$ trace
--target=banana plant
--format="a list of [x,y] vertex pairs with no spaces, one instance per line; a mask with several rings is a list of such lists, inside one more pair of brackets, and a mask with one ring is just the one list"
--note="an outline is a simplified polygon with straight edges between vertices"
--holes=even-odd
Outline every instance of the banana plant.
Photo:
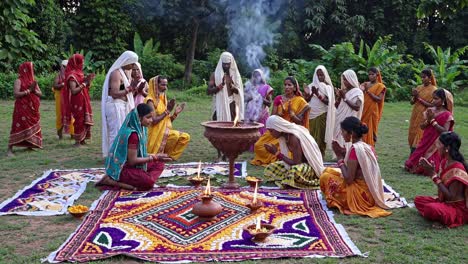
[[456,91],[460,87],[466,86],[467,82],[466,78],[458,78],[461,74],[466,72],[468,68],[466,64],[467,64],[468,60],[463,60],[462,57],[468,49],[468,45],[458,49],[453,53],[451,53],[451,47],[444,50],[439,46],[435,47],[427,43],[424,43],[425,49],[431,56],[434,61],[434,65],[429,66],[433,69],[436,78],[438,87],[447,89],[451,91]]

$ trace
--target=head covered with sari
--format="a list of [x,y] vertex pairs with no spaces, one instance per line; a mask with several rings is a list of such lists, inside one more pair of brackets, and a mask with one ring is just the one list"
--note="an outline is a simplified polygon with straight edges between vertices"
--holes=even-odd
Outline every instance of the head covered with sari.
[[[234,94],[233,99],[239,107],[239,117],[241,121],[244,117],[244,91],[242,79],[235,60],[232,54],[228,52],[223,52],[220,57],[214,73],[215,83],[217,86],[223,82],[223,78],[225,74],[223,68],[223,63],[230,63],[230,67],[228,72],[231,77],[234,84],[238,89],[238,94]],[[217,114],[218,120],[231,121],[230,107],[229,104],[230,103],[228,94],[227,89],[222,89],[214,96],[213,109]]]
[[454,101],[452,93],[451,94],[448,90],[441,88],[437,89],[439,90],[434,91],[434,95],[435,94],[443,100],[443,105],[447,110],[453,114],[454,108]]
[[372,67],[368,69],[370,70],[368,71],[375,73],[376,75],[376,82],[379,83],[383,83],[382,77],[381,75],[381,71],[376,67]]
[[325,79],[324,82],[329,85],[333,86],[331,79],[327,70],[325,66],[323,65],[318,65],[315,69],[312,83],[308,86],[312,87],[311,86],[319,87],[320,83],[317,72],[320,70],[321,70],[324,75]]
[[[303,153],[307,160],[309,165],[313,168],[316,174],[319,175],[324,171],[323,159],[320,150],[316,142],[309,132],[307,128],[293,123],[288,121],[277,115],[272,115],[267,119],[266,124],[266,128],[275,130],[279,132],[291,134],[298,138],[300,142]],[[283,155],[288,156],[289,150],[287,146],[286,140],[283,136],[279,138],[280,146],[280,150]]]
[[347,89],[347,88],[344,83],[344,79],[345,79],[350,83],[353,88],[359,88],[360,86],[357,76],[354,70],[350,69],[347,69],[341,76],[341,89]]
[[[128,140],[131,134],[135,132],[138,136],[139,142],[138,149],[137,147],[138,152],[137,157],[147,157],[147,128],[141,125],[140,116],[138,112],[138,108],[135,108],[128,114],[117,135],[110,149],[110,153],[106,159],[106,174],[113,179],[117,181],[119,180],[121,171],[123,167],[127,160],[128,152]],[[146,163],[142,167],[146,172]]]
[[68,132],[70,127],[72,118],[71,107],[71,91],[69,87],[69,80],[72,79],[77,83],[77,86],[83,83],[84,79],[83,67],[84,63],[84,56],[80,54],[73,54],[69,59],[66,66],[65,71],[65,78],[64,87],[61,92],[61,96],[62,100],[61,102],[62,108],[62,121],[65,131]]
[[[110,137],[107,130],[106,111],[106,103],[108,99],[109,93],[109,84],[111,73],[118,69],[121,75],[125,88],[130,86],[130,73],[125,72],[122,67],[138,62],[138,56],[135,52],[131,51],[124,51],[119,57],[113,64],[107,73],[103,86],[102,90],[101,107],[102,131],[102,152],[105,157],[109,149],[108,140],[104,140]],[[127,97],[127,108],[131,109],[135,108],[133,94],[128,92]]]
[[35,80],[34,72],[33,63],[28,61],[23,63],[19,66],[18,73],[18,77],[21,82],[21,91],[28,89],[28,88]]
[[251,79],[250,81],[252,84],[255,83],[255,73],[257,73],[261,76],[260,77],[262,84],[266,84],[267,83],[266,80],[265,75],[262,69],[258,68],[260,69],[255,69],[252,73]]

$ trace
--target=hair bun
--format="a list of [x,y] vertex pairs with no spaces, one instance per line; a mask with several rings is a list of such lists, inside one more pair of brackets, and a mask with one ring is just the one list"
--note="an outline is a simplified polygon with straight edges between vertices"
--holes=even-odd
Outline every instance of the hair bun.
[[363,134],[363,135],[368,133],[369,130],[367,124],[363,122],[361,122],[360,126],[361,134]]

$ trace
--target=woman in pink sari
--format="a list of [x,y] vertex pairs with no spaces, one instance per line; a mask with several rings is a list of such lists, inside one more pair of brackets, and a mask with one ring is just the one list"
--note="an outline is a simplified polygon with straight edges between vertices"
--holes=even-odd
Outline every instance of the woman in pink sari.
[[437,187],[438,193],[437,199],[431,196],[416,196],[414,200],[415,206],[421,215],[425,218],[432,221],[436,221],[450,228],[465,225],[468,221],[468,167],[463,156],[460,152],[461,140],[459,136],[453,132],[443,132],[438,140],[438,151],[443,159],[440,170],[436,170],[434,164],[423,158],[420,162],[421,166],[426,170],[428,175],[431,175],[434,183]]
[[439,170],[441,159],[440,155],[437,150],[437,140],[442,132],[453,131],[454,121],[452,114],[453,110],[453,98],[450,92],[444,89],[438,89],[433,92],[433,102],[434,107],[428,108],[424,114],[427,120],[420,126],[424,131],[421,139],[415,151],[413,152],[405,163],[405,169],[410,172],[416,174],[425,174],[423,167],[419,164],[420,159],[424,158],[433,163],[437,171]]
[[[261,69],[257,69],[253,71],[251,79],[249,83],[245,85],[244,97],[245,105],[245,112],[244,116],[245,120],[249,121],[253,121],[261,123],[265,125],[267,120],[269,116],[269,108],[271,104],[273,89],[270,85],[267,84],[263,71]],[[259,129],[261,136],[267,131],[265,126]],[[253,151],[253,146],[251,150]]]

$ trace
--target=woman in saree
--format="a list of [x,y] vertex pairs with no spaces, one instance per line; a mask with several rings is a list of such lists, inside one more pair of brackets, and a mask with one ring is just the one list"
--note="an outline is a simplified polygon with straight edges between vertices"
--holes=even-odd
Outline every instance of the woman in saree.
[[[70,103],[66,114],[68,117],[64,120],[71,120],[72,115],[74,119],[74,129],[75,147],[79,147],[87,143],[84,141],[91,138],[91,128],[94,124],[92,111],[89,92],[90,87],[95,75],[91,74],[85,77],[83,71],[84,57],[80,54],[75,54],[69,59],[65,73],[65,94],[69,93]],[[67,126],[70,124],[63,124]]]
[[438,151],[443,160],[441,166],[440,170],[436,170],[435,165],[423,157],[420,161],[421,166],[427,171],[427,174],[432,176],[432,180],[437,187],[438,191],[438,197],[434,198],[430,196],[416,196],[414,200],[415,207],[423,217],[432,221],[436,221],[450,228],[460,226],[468,223],[468,167],[463,156],[460,152],[461,140],[459,136],[453,132],[443,132],[438,139]]
[[106,175],[95,185],[104,189],[122,189],[144,191],[152,189],[155,183],[164,169],[164,162],[172,160],[165,154],[159,154],[155,155],[147,153],[147,127],[152,124],[153,110],[145,103],[139,105],[128,114],[114,141],[106,161]]
[[[176,160],[180,157],[190,141],[190,136],[188,133],[177,131],[172,128],[172,123],[184,109],[185,103],[176,106],[175,99],[167,100],[166,92],[168,84],[167,77],[157,76],[150,79],[148,96],[144,100],[154,111],[152,124],[149,128],[148,139],[148,153],[156,154],[159,153],[166,153],[171,159]],[[174,111],[171,115],[172,109]]]
[[428,108],[423,114],[426,120],[421,123],[421,129],[423,129],[423,134],[421,140],[413,152],[405,163],[405,169],[410,172],[416,174],[425,174],[424,168],[420,166],[419,161],[422,157],[433,163],[437,171],[439,170],[441,159],[437,147],[438,139],[441,133],[453,130],[454,122],[452,113],[453,111],[453,97],[451,93],[444,89],[438,89],[433,92],[432,99],[433,107]]
[[337,98],[335,106],[337,106],[333,136],[334,140],[338,142],[342,146],[344,146],[345,142],[342,135],[341,122],[346,118],[352,116],[360,119],[362,115],[364,100],[364,96],[362,90],[359,88],[360,86],[356,73],[352,70],[348,68],[341,76],[341,89],[336,89]]
[[[274,100],[272,115],[277,115],[290,122],[309,128],[308,120],[309,122],[309,110],[310,108],[300,92],[299,86],[295,78],[291,76],[287,76],[284,81],[284,94],[277,96]],[[277,138],[273,137],[269,131],[265,132],[254,145],[254,151],[255,155],[251,163],[252,165],[261,166],[265,166],[277,160],[276,156],[272,154],[265,148],[265,144],[270,144],[278,148],[279,146],[279,142]]]
[[[244,95],[245,109],[244,119],[248,121],[252,121],[260,123],[265,125],[267,120],[269,116],[269,108],[271,105],[272,96],[273,92],[273,88],[267,84],[263,71],[261,69],[257,69],[253,71],[251,79],[244,87],[245,87]],[[258,130],[262,136],[266,131],[267,128],[263,127]]]
[[386,90],[386,88],[382,81],[381,73],[377,68],[371,67],[368,71],[368,75],[369,81],[362,84],[361,87],[364,93],[364,104],[362,116],[360,120],[368,125],[369,131],[366,135],[363,136],[363,141],[368,144],[374,147],[377,140],[378,128],[382,115]]
[[67,101],[65,102],[63,97],[64,97],[63,89],[65,85],[65,70],[69,60],[63,60],[60,64],[60,68],[58,73],[54,80],[53,86],[52,90],[54,94],[55,103],[56,117],[56,126],[58,138],[62,140],[63,132],[70,134],[72,139],[74,134],[73,123],[73,119],[69,127],[63,125],[63,117],[62,113],[64,112],[63,108],[68,107],[69,99],[70,98],[66,98]]
[[309,119],[309,129],[310,133],[317,143],[320,149],[323,158],[325,155],[325,151],[328,147],[330,151],[333,138],[333,131],[335,123],[335,113],[336,109],[334,104],[335,100],[334,88],[327,70],[323,65],[318,65],[315,70],[312,83],[308,86],[304,86],[305,98],[309,103],[310,108]]
[[437,89],[436,85],[436,81],[435,77],[430,69],[426,69],[421,72],[422,85],[419,86],[412,90],[412,97],[410,103],[414,105],[409,123],[408,142],[410,147],[411,153],[415,150],[419,143],[423,134],[423,131],[420,126],[422,122],[424,122],[425,118],[423,114],[426,109],[433,106],[431,102],[433,92]]
[[40,99],[42,93],[35,79],[33,66],[32,62],[24,62],[19,67],[18,73],[19,77],[14,81],[14,90],[15,104],[13,113],[12,124],[8,146],[7,155],[9,156],[13,156],[13,146],[20,147],[26,147],[30,149],[35,148],[42,148],[42,138],[40,122],[40,113],[39,109],[40,105]]
[[278,161],[269,164],[264,171],[264,176],[267,181],[274,181],[280,187],[290,187],[302,189],[316,189],[319,185],[319,177],[324,169],[323,164],[323,159],[318,146],[314,139],[306,128],[288,121],[277,115],[270,116],[266,123],[266,127],[273,137],[279,140],[280,149],[271,144],[266,144],[265,147],[268,152],[277,157]]
[[144,79],[143,74],[140,63],[136,62],[132,67],[131,77],[131,81],[136,90],[133,91],[134,95],[134,98],[135,106],[144,102],[145,97],[148,95],[148,84],[146,80]]
[[326,168],[320,178],[320,187],[325,197],[328,207],[337,207],[341,213],[346,215],[355,214],[368,216],[373,218],[387,216],[391,214],[387,209],[401,207],[402,203],[398,201],[390,201],[395,197],[387,198],[384,196],[382,179],[376,155],[373,148],[362,141],[362,136],[368,132],[367,126],[355,117],[347,117],[340,124],[345,142],[352,143],[351,147],[347,150],[334,141],[333,146],[333,150],[339,159],[338,164],[339,170],[335,168]]

